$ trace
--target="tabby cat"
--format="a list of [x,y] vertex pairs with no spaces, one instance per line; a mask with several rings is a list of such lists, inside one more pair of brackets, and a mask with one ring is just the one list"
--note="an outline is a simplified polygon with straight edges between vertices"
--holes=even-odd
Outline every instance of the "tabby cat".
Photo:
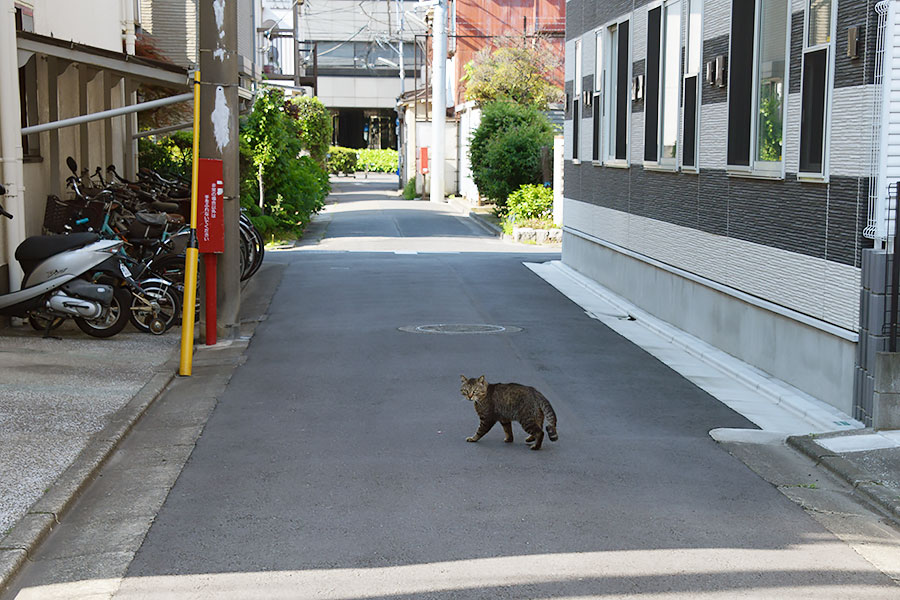
[[483,375],[478,378],[467,378],[461,374],[462,385],[461,390],[462,395],[473,401],[475,409],[480,419],[480,424],[475,434],[467,439],[468,442],[476,442],[481,438],[499,421],[505,433],[505,442],[509,443],[513,442],[511,421],[518,421],[524,430],[530,435],[525,441],[529,444],[533,442],[531,450],[540,450],[544,436],[542,429],[545,417],[547,421],[546,431],[550,440],[555,442],[558,438],[556,427],[556,415],[549,401],[535,388],[515,383],[505,383],[488,384]]

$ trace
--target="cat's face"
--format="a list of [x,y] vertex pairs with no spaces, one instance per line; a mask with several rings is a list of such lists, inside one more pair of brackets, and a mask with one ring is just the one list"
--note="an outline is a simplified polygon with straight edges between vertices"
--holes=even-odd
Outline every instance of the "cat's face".
[[462,395],[472,401],[474,401],[484,397],[486,392],[487,386],[484,375],[478,378],[467,378],[463,375],[461,376],[462,385],[460,390]]

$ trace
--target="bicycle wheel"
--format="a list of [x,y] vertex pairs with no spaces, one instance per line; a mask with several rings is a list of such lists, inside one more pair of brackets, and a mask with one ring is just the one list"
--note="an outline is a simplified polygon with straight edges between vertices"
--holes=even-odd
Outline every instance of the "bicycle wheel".
[[[138,282],[144,291],[144,295],[132,294],[132,299],[129,318],[134,326],[140,331],[158,334],[163,333],[173,326],[180,315],[181,305],[180,294],[176,284],[160,279],[149,279]],[[161,323],[163,328],[159,329],[159,323],[154,323],[155,318]]]

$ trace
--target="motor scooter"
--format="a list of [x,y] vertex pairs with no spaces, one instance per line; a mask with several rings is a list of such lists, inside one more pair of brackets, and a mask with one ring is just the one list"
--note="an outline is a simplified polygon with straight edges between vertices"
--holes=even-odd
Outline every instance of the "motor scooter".
[[[140,289],[117,254],[124,243],[120,240],[102,240],[96,233],[85,232],[66,235],[33,236],[26,239],[16,248],[15,257],[25,272],[21,290],[0,295],[0,315],[27,318],[33,328],[45,331],[46,337],[67,318],[73,318],[77,326],[88,335],[100,338],[112,337],[128,324],[132,295],[126,287]],[[12,215],[0,206],[0,215],[12,219]],[[0,184],[0,197],[6,194],[5,188]]]

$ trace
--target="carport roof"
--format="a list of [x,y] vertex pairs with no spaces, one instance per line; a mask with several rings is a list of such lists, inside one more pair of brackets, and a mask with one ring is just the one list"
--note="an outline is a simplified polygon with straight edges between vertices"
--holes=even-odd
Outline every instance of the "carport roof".
[[178,89],[186,89],[190,87],[187,69],[177,65],[131,55],[41,35],[30,32],[17,31],[17,46],[20,51],[42,54],[115,72],[125,77],[156,85]]

